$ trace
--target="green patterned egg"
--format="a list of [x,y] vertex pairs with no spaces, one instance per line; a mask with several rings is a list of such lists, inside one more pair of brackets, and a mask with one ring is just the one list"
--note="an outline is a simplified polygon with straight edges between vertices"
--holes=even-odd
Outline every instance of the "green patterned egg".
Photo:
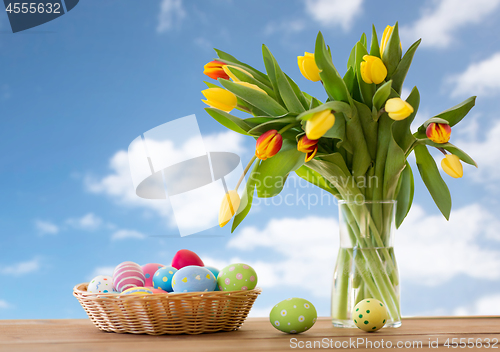
[[253,268],[246,264],[239,263],[229,265],[221,270],[217,278],[217,284],[219,287],[220,291],[252,290],[256,287],[257,283],[257,274]]
[[384,304],[380,301],[376,299],[372,298],[368,298],[361,301],[354,307],[352,314],[354,322],[359,329],[369,332],[373,332],[378,330],[382,328],[385,324],[388,317],[388,313],[386,308]]
[[317,312],[313,304],[306,300],[301,298],[288,298],[274,306],[270,313],[270,323],[277,329],[286,333],[301,333],[308,330],[314,325],[317,319]]

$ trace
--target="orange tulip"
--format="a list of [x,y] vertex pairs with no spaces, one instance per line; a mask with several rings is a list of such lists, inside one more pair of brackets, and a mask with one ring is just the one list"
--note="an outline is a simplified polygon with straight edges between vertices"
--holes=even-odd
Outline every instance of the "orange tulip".
[[265,160],[277,154],[282,146],[282,138],[281,134],[279,134],[277,130],[269,130],[263,134],[257,139],[255,155],[261,160]]
[[222,62],[215,60],[213,60],[205,65],[203,73],[213,79],[217,80],[218,78],[229,79],[229,77],[222,67],[226,65],[226,64]]
[[297,147],[298,151],[300,151],[304,153],[306,153],[305,162],[307,162],[313,159],[317,152],[318,148],[317,144],[318,140],[312,140],[308,138],[304,135],[298,142]]
[[426,134],[429,139],[434,142],[439,144],[446,143],[450,140],[451,131],[451,127],[447,124],[443,123],[431,123],[427,126],[426,130]]

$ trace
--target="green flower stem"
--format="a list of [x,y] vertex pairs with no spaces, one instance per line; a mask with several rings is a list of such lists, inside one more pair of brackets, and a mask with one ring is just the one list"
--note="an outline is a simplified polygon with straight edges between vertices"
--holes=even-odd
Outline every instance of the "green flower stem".
[[277,132],[280,134],[282,134],[289,129],[297,125],[297,123],[295,122],[293,123],[291,123],[285,126]]
[[244,178],[244,177],[247,173],[250,167],[256,159],[257,157],[258,156],[254,155],[249,162],[243,172],[243,173],[238,181],[238,182],[235,188],[235,191],[237,191]]

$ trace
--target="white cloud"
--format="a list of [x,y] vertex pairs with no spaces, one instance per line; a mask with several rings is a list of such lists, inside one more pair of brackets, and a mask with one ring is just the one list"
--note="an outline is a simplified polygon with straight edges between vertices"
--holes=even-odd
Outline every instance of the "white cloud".
[[304,30],[306,26],[305,22],[301,19],[291,20],[287,19],[280,22],[276,21],[269,22],[264,29],[264,35],[271,35],[277,33],[283,33],[292,34],[300,32]]
[[491,280],[498,280],[500,276],[500,251],[488,246],[479,244],[481,240],[487,239],[500,241],[497,231],[500,225],[500,221],[484,207],[478,204],[472,204],[465,207],[453,210],[449,222],[444,219],[441,214],[427,215],[421,206],[414,205],[397,234],[395,251],[400,272],[405,280],[409,280],[426,285],[433,285],[442,284],[459,275],[464,275],[478,279]]
[[0,298],[0,309],[7,309],[11,307],[11,305],[7,302],[5,300],[1,300]]
[[[478,138],[458,140],[455,144],[465,151],[475,160],[478,165],[478,169],[472,168],[467,165],[464,165],[464,173],[465,177],[469,177],[474,181],[482,184],[488,188],[494,189],[498,187],[496,182],[499,178],[500,172],[500,145],[498,142],[500,139],[500,122],[496,121],[491,127],[487,129],[486,134],[479,139]],[[471,119],[472,128],[471,135],[477,134],[474,126],[477,122]]]
[[101,267],[96,267],[91,274],[88,275],[87,280],[89,281],[93,279],[95,277],[99,275],[102,275],[113,276],[113,272],[115,268],[114,266],[99,266]]
[[431,6],[424,7],[420,18],[410,26],[403,27],[401,32],[403,39],[408,39],[408,43],[422,37],[422,46],[443,48],[448,46],[454,42],[454,36],[458,30],[469,25],[476,24],[481,24],[486,17],[494,12],[500,3],[500,0],[477,0],[473,1],[467,0],[440,0],[430,2]]
[[11,265],[5,266],[0,266],[0,274],[5,275],[19,276],[33,272],[38,271],[41,266],[40,259],[37,257],[29,261],[17,263]]
[[500,294],[495,294],[493,295],[483,296],[471,304],[472,305],[463,306],[456,308],[453,315],[467,316],[472,315],[500,315]]
[[98,229],[101,225],[102,223],[102,219],[92,213],[88,213],[80,218],[71,218],[67,220],[66,221],[67,224],[73,227],[78,229],[89,230],[94,230]]
[[146,236],[140,232],[133,230],[122,229],[117,231],[112,234],[111,239],[113,240],[134,239],[144,239]]
[[305,8],[307,13],[315,20],[325,26],[333,27],[337,26],[341,27],[344,31],[348,31],[351,27],[356,16],[361,13],[362,9],[363,0],[353,0],[349,1],[341,0],[305,0]]
[[497,52],[490,57],[478,62],[470,64],[464,72],[452,76],[447,79],[447,83],[451,88],[451,96],[454,97],[471,95],[492,96],[497,96],[500,92],[500,52]]
[[[218,208],[211,214],[201,207],[189,207],[176,211],[176,219],[168,201],[145,199],[138,197],[135,192],[130,172],[128,155],[126,151],[120,150],[111,157],[110,164],[111,173],[99,179],[90,177],[86,177],[85,181],[87,189],[93,193],[106,195],[113,199],[117,204],[124,206],[128,206],[150,210],[159,216],[167,218],[171,226],[176,225],[176,220],[180,223],[185,223],[196,217],[198,226],[202,227],[201,222],[209,223],[213,217],[218,215]],[[229,151],[241,155],[245,150],[243,145],[244,137],[232,131],[224,132],[203,136],[204,149],[211,151]],[[175,155],[179,161],[183,161],[187,159],[186,155],[191,155],[194,146],[187,143],[177,148],[170,143],[164,143],[157,149],[162,151],[166,155]],[[208,199],[215,199],[217,196],[217,203],[219,204],[220,194],[207,194],[202,195]],[[202,202],[200,199],[200,204],[207,204]]]
[[[449,223],[440,215],[427,215],[419,205],[414,205],[407,219],[396,235],[395,253],[402,280],[428,286],[445,283],[455,277],[462,275],[478,279],[495,280],[500,279],[500,251],[480,244],[482,240],[487,239],[500,242],[497,230],[500,226],[500,221],[485,208],[476,204],[453,210]],[[259,287],[267,288],[276,287],[289,287],[305,289],[318,297],[329,297],[331,290],[332,276],[338,249],[338,222],[332,218],[311,216],[306,218],[296,219],[288,218],[271,220],[264,228],[246,227],[227,243],[227,249],[236,254],[229,262],[204,256],[206,264],[221,268],[232,262],[244,262],[252,266],[258,273]],[[251,260],[255,255],[266,250],[265,259]],[[307,285],[303,284],[307,277]]]
[[186,13],[183,7],[183,0],[162,0],[160,7],[160,13],[158,19],[157,32],[161,33],[167,31],[180,24],[181,21],[186,17]]
[[35,222],[35,226],[39,234],[42,235],[48,234],[53,235],[58,233],[60,229],[57,225],[51,222],[47,221],[40,220],[36,220]]

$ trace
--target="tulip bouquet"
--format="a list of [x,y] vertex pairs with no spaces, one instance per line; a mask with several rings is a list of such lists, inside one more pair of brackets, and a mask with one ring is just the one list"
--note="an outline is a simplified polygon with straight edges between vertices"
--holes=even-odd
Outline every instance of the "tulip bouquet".
[[[205,109],[214,119],[231,130],[256,138],[255,154],[243,173],[250,172],[241,203],[236,189],[229,192],[221,204],[219,219],[220,226],[226,225],[233,217],[232,230],[236,228],[250,211],[255,191],[258,197],[273,197],[280,193],[289,174],[293,171],[300,177],[330,193],[339,200],[361,204],[372,203],[364,209],[368,212],[369,226],[357,207],[346,207],[351,240],[359,248],[376,245],[382,248],[390,231],[391,213],[381,201],[396,201],[395,222],[399,228],[412,204],[414,189],[413,173],[407,160],[410,153],[414,152],[419,173],[439,210],[448,220],[451,209],[451,195],[428,148],[436,148],[444,154],[441,164],[443,171],[455,179],[463,176],[462,162],[476,166],[474,160],[464,152],[449,142],[452,127],[463,119],[476,102],[474,96],[455,106],[432,117],[412,132],[410,128],[419,107],[419,91],[415,86],[405,101],[401,97],[403,83],[420,40],[411,45],[403,56],[397,24],[386,27],[380,42],[374,26],[371,41],[363,34],[350,53],[345,74],[341,76],[332,61],[331,50],[325,43],[321,31],[317,36],[314,51],[298,57],[299,70],[306,79],[322,84],[326,93],[326,101],[321,100],[306,93],[282,70],[268,48],[263,44],[264,73],[224,52],[216,49],[218,58],[205,65],[204,74],[218,81],[219,85],[207,82],[208,88],[202,92],[209,107]],[[393,322],[400,318],[398,279],[394,272],[395,263],[392,253],[386,249],[380,252],[363,254],[354,264],[365,288],[355,299],[351,306],[365,297],[373,297],[385,302]],[[334,300],[334,314],[340,319],[351,315],[346,302],[351,299],[347,291],[341,291]],[[242,119],[228,112],[237,109],[253,116]],[[352,258],[346,256],[345,267],[352,265]]]

